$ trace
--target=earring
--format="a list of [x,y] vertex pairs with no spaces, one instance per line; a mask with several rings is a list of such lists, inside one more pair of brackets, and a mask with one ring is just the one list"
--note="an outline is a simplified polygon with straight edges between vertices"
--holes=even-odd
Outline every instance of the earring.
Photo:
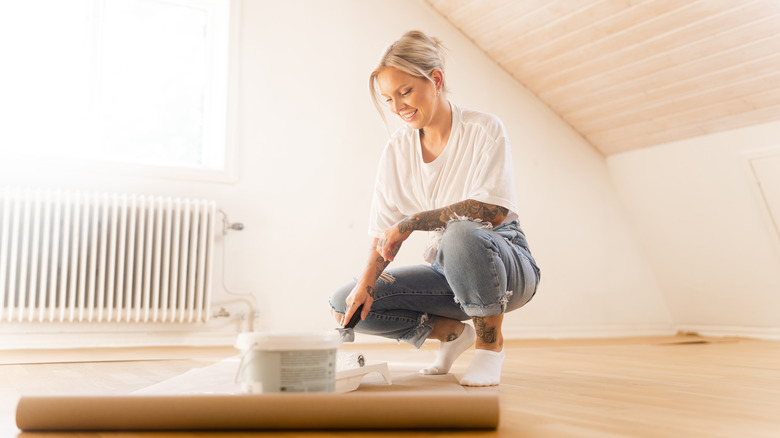
[[440,89],[437,89],[436,92],[436,93],[437,98],[440,94]]

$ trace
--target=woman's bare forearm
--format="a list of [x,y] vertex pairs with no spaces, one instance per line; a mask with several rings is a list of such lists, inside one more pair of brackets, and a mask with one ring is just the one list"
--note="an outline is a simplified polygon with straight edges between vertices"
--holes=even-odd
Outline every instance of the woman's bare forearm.
[[506,217],[508,212],[507,208],[469,199],[465,201],[459,202],[443,208],[419,213],[408,217],[398,223],[398,228],[401,233],[416,231],[431,231],[443,228],[452,220],[465,217],[490,223],[494,226],[501,224]]
[[[367,293],[371,298],[375,298],[374,287],[377,280],[391,262],[383,258],[376,249],[377,245],[378,239],[374,239],[373,244],[370,250],[365,269],[364,269],[362,278],[366,284],[365,289]],[[397,254],[397,253],[400,248],[400,244],[393,250],[393,255]]]

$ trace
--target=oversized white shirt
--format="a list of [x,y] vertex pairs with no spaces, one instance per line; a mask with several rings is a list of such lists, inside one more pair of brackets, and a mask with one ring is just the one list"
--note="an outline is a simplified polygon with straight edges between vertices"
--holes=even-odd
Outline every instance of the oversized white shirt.
[[[379,164],[369,219],[369,234],[373,237],[378,237],[388,228],[410,215],[441,208],[470,199],[507,208],[509,212],[505,221],[511,221],[517,218],[517,205],[510,145],[502,121],[493,115],[463,108],[452,104],[452,126],[448,142],[440,156],[430,163],[423,163],[419,131],[404,125],[396,131],[386,145]],[[441,231],[434,233],[431,246],[426,250],[425,259],[431,263],[438,247]]]

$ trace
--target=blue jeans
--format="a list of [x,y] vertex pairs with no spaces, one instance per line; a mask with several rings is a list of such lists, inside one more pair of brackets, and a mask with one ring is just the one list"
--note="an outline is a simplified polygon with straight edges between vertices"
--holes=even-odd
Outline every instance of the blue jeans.
[[[405,341],[419,348],[430,334],[438,316],[464,321],[474,317],[496,315],[522,307],[534,296],[540,277],[540,272],[529,250],[525,236],[515,222],[502,224],[494,228],[469,220],[456,220],[447,224],[433,265],[407,266],[386,270],[375,283],[375,299],[367,317],[356,325],[355,331]],[[344,314],[346,309],[345,300],[357,283],[354,279],[336,290],[330,297],[330,304],[336,313]]]

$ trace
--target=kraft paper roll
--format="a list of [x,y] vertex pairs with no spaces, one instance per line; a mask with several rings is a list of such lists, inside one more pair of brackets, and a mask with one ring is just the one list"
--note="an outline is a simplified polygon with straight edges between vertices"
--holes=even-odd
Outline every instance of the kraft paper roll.
[[499,400],[496,392],[475,393],[389,392],[380,393],[327,394],[323,393],[237,395],[155,396],[72,396],[22,397],[18,404],[16,417],[17,425],[23,431],[205,430],[256,429],[453,429],[496,429],[499,419]]

